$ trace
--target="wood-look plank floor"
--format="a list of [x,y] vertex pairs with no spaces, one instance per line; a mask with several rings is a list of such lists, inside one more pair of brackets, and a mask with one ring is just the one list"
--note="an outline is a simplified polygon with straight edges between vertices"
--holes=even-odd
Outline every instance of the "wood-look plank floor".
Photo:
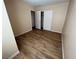
[[13,59],[62,59],[62,53],[61,38],[61,34],[60,34],[53,32],[43,30],[33,29],[33,30],[29,32],[24,34],[17,37],[16,36],[16,41],[19,49],[21,53],[14,57]]

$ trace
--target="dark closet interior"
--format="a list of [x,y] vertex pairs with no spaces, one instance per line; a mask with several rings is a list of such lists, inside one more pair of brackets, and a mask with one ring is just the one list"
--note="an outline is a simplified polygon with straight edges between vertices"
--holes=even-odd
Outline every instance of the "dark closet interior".
[[44,13],[45,12],[41,11],[41,29],[43,29],[44,17]]
[[32,23],[32,28],[35,28],[35,11],[31,11]]

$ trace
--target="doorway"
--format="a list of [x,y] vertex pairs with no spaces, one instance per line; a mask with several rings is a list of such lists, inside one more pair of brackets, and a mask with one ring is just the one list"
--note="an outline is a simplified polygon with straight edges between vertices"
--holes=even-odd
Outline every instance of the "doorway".
[[45,12],[41,11],[41,28],[43,31],[43,27],[44,19],[44,13]]
[[32,28],[35,28],[35,11],[31,11],[31,15],[32,21]]

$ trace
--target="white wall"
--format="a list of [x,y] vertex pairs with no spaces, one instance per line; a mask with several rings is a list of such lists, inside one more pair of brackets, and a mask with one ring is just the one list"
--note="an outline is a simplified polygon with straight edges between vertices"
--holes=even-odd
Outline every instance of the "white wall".
[[3,37],[2,42],[2,58],[4,59],[8,59],[12,56],[17,52],[19,52],[17,47],[15,39],[12,31],[11,24],[10,24],[8,16],[6,10],[4,3],[3,5],[3,20],[2,27],[3,31],[3,35],[2,39]]
[[68,10],[65,24],[63,30],[63,41],[64,55],[64,59],[76,59],[76,8],[75,4],[76,6],[75,0],[71,0],[71,2],[70,2]]
[[17,36],[32,30],[32,22],[31,19],[32,21],[31,16],[31,10],[34,10],[32,6],[31,8],[31,6],[26,4],[26,3],[21,0],[5,0],[5,3],[7,8],[8,14],[10,18],[11,23],[15,36]]
[[[62,30],[65,19],[67,9],[68,5],[68,2],[55,4],[46,6],[38,7],[35,8],[31,6],[26,4],[26,3],[21,0],[5,0],[5,3],[7,8],[8,14],[10,18],[11,23],[13,30],[15,36],[17,36],[32,30],[32,20],[31,22],[32,18],[31,20],[31,15],[30,11],[33,10],[39,11],[46,10],[52,10],[54,15],[53,16],[53,21],[51,27],[52,25],[52,29],[55,33],[56,32],[62,33]],[[40,23],[39,19],[41,18],[38,18],[38,20]],[[37,24],[39,26],[41,25],[39,24],[39,25]],[[36,17],[38,17],[37,15]]]
[[62,30],[65,19],[66,14],[68,6],[68,2],[63,2],[65,3],[59,3],[51,5],[44,6],[38,7],[35,8],[37,12],[38,11],[51,10],[52,10],[54,15],[53,16],[53,23],[52,21],[53,25],[52,23],[52,29],[55,33],[56,32],[62,33]]

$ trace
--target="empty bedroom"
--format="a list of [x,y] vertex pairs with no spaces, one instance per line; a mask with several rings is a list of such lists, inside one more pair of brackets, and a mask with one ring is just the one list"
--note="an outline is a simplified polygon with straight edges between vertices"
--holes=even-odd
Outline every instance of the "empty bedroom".
[[3,46],[3,52],[2,50],[3,55],[3,59],[75,59],[76,57],[76,46],[75,48],[76,42],[76,20],[75,16],[76,5],[75,7],[76,1],[74,0],[4,0],[4,8],[3,27],[3,34],[5,34],[2,42]]

